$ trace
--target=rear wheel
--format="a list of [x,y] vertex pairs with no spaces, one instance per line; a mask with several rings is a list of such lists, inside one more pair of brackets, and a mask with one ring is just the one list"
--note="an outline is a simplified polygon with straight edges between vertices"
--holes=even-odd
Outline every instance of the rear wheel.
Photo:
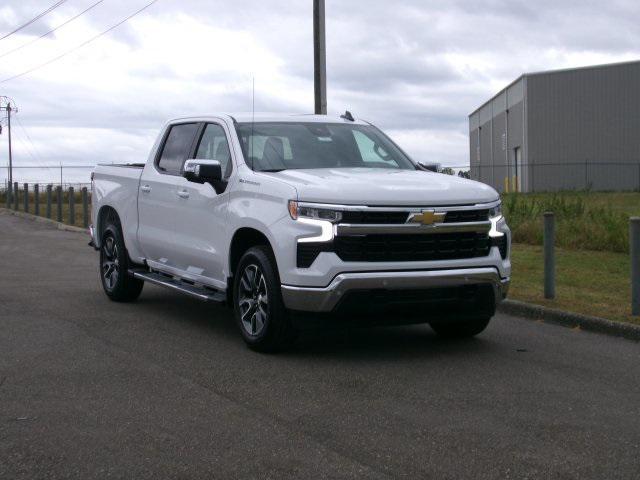
[[128,274],[129,262],[122,235],[119,225],[115,223],[109,223],[105,228],[102,237],[100,252],[100,276],[103,288],[108,297],[113,301],[124,302],[132,301],[138,298],[144,286],[144,282],[134,278]]
[[281,296],[280,282],[275,261],[271,252],[267,247],[259,246],[248,250],[241,258],[234,278],[234,287],[233,292],[235,317],[243,338],[250,348],[264,352],[271,352],[283,349],[290,345],[295,338],[295,332],[292,326]]
[[477,318],[453,319],[431,322],[430,325],[435,332],[439,335],[446,338],[461,338],[472,337],[479,334],[485,330],[491,319],[491,317],[479,317]]

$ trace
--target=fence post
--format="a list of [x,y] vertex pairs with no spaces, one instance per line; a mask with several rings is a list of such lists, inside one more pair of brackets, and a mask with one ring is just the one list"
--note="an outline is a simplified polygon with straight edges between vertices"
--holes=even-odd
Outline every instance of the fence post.
[[545,212],[544,215],[544,297],[547,299],[555,299],[555,253],[554,249],[555,245],[555,218],[553,212]]
[[24,183],[23,186],[24,191],[23,200],[23,208],[25,213],[29,213],[29,194],[28,183]]
[[19,193],[18,182],[14,182],[14,190],[13,201],[14,199],[13,206],[14,210],[18,211],[19,199]]
[[46,190],[46,218],[51,219],[52,209],[51,210],[52,204],[52,185],[47,185]]
[[39,205],[40,201],[39,192],[39,184],[36,183],[34,186],[34,214],[37,216],[41,215],[40,214],[40,209]]
[[57,186],[56,188],[57,202],[57,220],[58,222],[62,222],[62,205],[63,199],[62,190],[62,186]]
[[585,159],[585,164],[584,162],[585,170],[585,191],[588,190],[589,186],[588,179],[588,159]]
[[68,189],[69,205],[69,222],[67,222],[71,225],[75,225],[75,194],[74,187],[70,186]]
[[636,316],[640,316],[640,217],[632,217],[630,220],[630,245],[631,267],[631,291],[632,315]]
[[86,228],[88,227],[89,219],[88,196],[88,194],[87,187],[83,187],[82,190],[83,215],[83,227]]

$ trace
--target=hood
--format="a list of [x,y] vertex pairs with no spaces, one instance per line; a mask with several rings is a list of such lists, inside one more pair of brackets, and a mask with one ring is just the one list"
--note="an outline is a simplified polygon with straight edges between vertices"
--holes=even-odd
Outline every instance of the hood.
[[454,176],[432,172],[423,171],[370,168],[337,168],[335,169],[299,169],[265,174],[288,183],[298,190],[299,201],[350,205],[387,206],[415,206],[460,205],[492,202],[500,197],[493,188],[482,183]]

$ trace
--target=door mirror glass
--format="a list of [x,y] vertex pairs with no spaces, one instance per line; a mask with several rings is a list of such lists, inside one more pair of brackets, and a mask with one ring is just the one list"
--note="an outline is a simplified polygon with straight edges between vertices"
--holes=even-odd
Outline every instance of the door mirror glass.
[[197,159],[190,159],[185,162],[183,174],[184,178],[192,182],[198,183],[219,182],[223,179],[223,175],[221,163],[217,160]]

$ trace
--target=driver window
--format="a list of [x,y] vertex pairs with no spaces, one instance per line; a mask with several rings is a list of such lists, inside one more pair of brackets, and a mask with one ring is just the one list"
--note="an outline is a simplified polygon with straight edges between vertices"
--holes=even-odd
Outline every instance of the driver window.
[[353,134],[364,164],[371,163],[382,163],[398,167],[397,163],[386,150],[367,135],[354,129]]
[[224,130],[220,125],[214,124],[207,124],[199,145],[196,155],[196,159],[201,159],[216,160],[220,162],[225,179],[231,174],[231,157],[228,142]]

